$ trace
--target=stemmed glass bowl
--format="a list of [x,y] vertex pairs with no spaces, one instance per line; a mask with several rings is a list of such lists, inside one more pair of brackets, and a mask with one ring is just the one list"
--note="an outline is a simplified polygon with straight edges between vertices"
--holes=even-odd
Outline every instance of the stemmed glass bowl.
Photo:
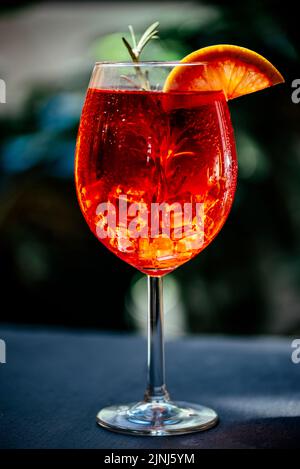
[[[121,63],[95,63],[82,113],[76,149],[75,174],[77,194],[81,210],[92,232],[113,253],[148,276],[148,363],[147,384],[144,399],[139,402],[110,406],[99,411],[97,421],[100,425],[111,430],[127,433],[156,436],[187,433],[207,429],[216,424],[218,417],[214,410],[201,405],[174,401],[170,398],[165,382],[163,332],[163,277],[198,254],[211,242],[221,229],[230,211],[236,187],[237,167],[234,137],[226,100],[222,90],[191,90],[180,81],[180,86],[170,86],[170,73],[176,69],[175,77],[192,72],[194,76],[204,77],[206,64],[201,63],[161,62]],[[195,366],[199,363],[195,356]]]

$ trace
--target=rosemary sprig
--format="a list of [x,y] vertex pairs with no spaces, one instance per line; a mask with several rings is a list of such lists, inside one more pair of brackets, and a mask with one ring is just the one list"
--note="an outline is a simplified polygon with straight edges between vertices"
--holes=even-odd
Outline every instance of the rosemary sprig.
[[135,68],[137,77],[140,85],[139,87],[145,90],[150,90],[150,85],[147,72],[143,72],[143,70],[137,65],[140,61],[140,57],[143,50],[150,40],[158,38],[158,32],[159,22],[155,22],[147,28],[141,37],[139,41],[137,41],[135,33],[131,24],[128,27],[131,35],[132,45],[128,42],[126,38],[122,37],[122,40],[127,49],[132,60],[136,64],[137,64]]

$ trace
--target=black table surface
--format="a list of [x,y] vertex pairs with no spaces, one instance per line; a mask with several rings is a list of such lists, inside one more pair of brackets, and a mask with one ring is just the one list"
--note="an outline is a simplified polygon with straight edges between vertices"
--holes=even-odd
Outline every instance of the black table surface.
[[167,382],[171,398],[207,405],[215,409],[221,418],[218,426],[208,431],[182,436],[160,437],[140,437],[114,433],[101,428],[95,422],[96,413],[103,406],[140,400],[144,393],[146,368],[146,341],[139,336],[51,329],[47,330],[10,327],[0,327],[0,338],[6,341],[6,363],[0,365],[0,448],[105,448],[109,449],[142,448],[150,449],[259,448],[300,447],[300,364],[294,364],[291,359],[291,338],[228,338],[220,336],[193,336],[166,342]]

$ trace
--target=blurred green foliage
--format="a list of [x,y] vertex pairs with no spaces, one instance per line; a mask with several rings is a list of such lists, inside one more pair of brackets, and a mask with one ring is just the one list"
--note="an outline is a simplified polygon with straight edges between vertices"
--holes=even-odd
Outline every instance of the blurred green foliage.
[[[239,184],[232,212],[220,235],[201,255],[174,273],[187,316],[190,331],[245,334],[260,333],[278,333],[295,334],[300,331],[300,106],[292,103],[290,82],[299,76],[299,41],[297,21],[286,5],[274,2],[245,1],[241,2],[212,2],[193,18],[187,21],[178,16],[176,24],[160,25],[160,41],[155,41],[144,51],[143,60],[169,60],[178,59],[195,49],[215,43],[232,43],[249,47],[269,58],[286,77],[286,85],[238,99],[230,104],[239,158]],[[32,91],[22,112],[12,118],[3,117],[0,126],[1,150],[0,267],[3,303],[9,305],[1,316],[3,321],[47,323],[122,329],[131,327],[124,314],[124,299],[135,271],[107,252],[89,232],[76,203],[73,180],[74,148],[79,117],[90,68],[56,86],[32,84]],[[127,53],[120,40],[121,34],[112,30],[108,35],[90,38],[86,52],[94,60],[128,60]]]

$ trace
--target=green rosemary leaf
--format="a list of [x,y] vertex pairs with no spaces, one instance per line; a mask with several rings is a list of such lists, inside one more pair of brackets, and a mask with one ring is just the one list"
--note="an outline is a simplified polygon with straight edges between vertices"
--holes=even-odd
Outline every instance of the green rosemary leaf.
[[126,47],[133,61],[136,62],[138,61],[138,57],[137,57],[132,49],[131,45],[129,43],[126,39],[127,38],[122,37],[122,40]]
[[157,31],[158,33],[157,29],[159,25],[159,22],[157,21],[148,27],[140,39],[139,44],[138,42],[137,49],[140,50],[141,50],[141,46],[148,37],[153,34],[154,30],[156,35]]
[[121,78],[125,80],[129,83],[135,88],[139,89],[139,84],[130,78],[125,75],[120,75],[120,79]]
[[148,36],[144,39],[142,43],[140,42],[138,46],[138,51],[140,55],[142,51],[151,39],[153,39],[153,36],[154,35],[155,36],[158,31],[154,31],[153,34]]
[[133,49],[134,48],[136,49],[137,46],[136,39],[133,27],[134,26],[130,25],[128,27],[130,32],[133,45]]

